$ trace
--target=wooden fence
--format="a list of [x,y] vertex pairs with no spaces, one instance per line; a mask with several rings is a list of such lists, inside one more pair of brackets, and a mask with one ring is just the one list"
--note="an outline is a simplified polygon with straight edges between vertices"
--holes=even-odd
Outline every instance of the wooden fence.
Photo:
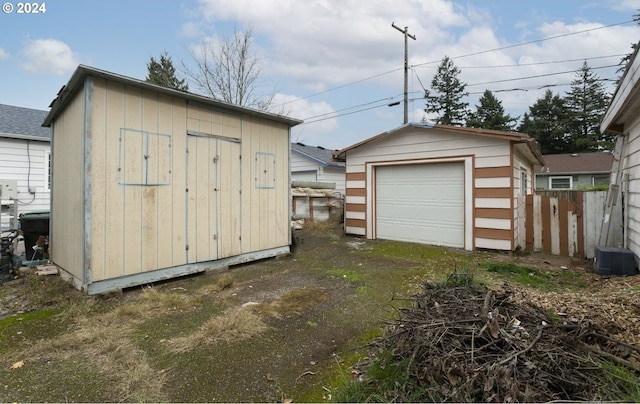
[[548,191],[526,196],[526,250],[531,251],[542,252],[550,254],[576,257],[589,259],[593,258],[600,232],[606,199],[607,191]]

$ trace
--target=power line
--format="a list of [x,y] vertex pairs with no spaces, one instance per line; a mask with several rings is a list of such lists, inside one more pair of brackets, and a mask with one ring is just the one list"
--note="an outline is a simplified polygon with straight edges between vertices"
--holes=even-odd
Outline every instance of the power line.
[[[507,46],[458,56],[449,59],[458,59],[471,56],[512,48],[545,41],[593,31],[636,22],[633,20],[623,22],[611,24],[605,26],[588,29],[544,38]],[[392,70],[381,73],[365,78],[348,83],[319,92],[315,93],[289,101],[283,103],[275,106],[278,107],[310,98],[347,87],[389,74],[396,72],[404,68],[397,68]],[[441,61],[433,61],[410,66],[410,68],[423,66],[434,63],[438,63]],[[555,63],[553,62],[542,62],[539,64],[551,63]]]
[[[569,70],[571,71],[566,71],[551,73],[516,78],[497,80],[472,84],[467,84],[466,87],[482,85],[499,83],[513,81],[530,79],[543,77],[547,77],[557,75],[567,74],[576,72],[576,70]],[[613,67],[619,66],[617,64],[615,65],[611,65],[596,67],[590,67],[590,70],[595,70]]]
[[550,64],[556,64],[572,62],[588,61],[590,60],[603,59],[615,57],[622,57],[627,55],[625,54],[616,54],[612,55],[602,56],[583,58],[575,59],[569,59],[556,61],[552,61],[529,63],[498,65],[474,66],[459,66],[460,69],[472,69],[495,68],[518,67],[543,65]]
[[[622,25],[630,23],[634,23],[636,21],[631,20],[629,21],[621,22],[594,28],[553,36],[535,40],[520,43],[492,49],[488,50],[471,53],[454,57],[450,57],[450,59],[459,59],[467,57],[474,56],[497,51],[508,49],[541,42],[549,40],[561,38],[598,30],[608,28],[615,26]],[[416,67],[434,63],[438,63],[441,61],[433,61],[431,62],[427,62],[420,64],[414,65],[411,67]]]
[[[558,35],[493,49],[453,57],[450,59],[458,59],[526,45],[579,34],[636,22],[631,20],[599,27]],[[385,100],[393,100],[395,97],[387,97],[382,99],[332,112],[307,118],[308,119],[320,118],[310,121],[304,121],[302,125],[340,117],[382,107],[387,107],[389,104],[384,104],[361,109],[343,114],[338,112],[345,111]],[[398,68],[392,70],[332,88],[287,102],[279,105],[284,105],[354,85],[395,72],[402,68]],[[570,62],[600,59],[619,56],[624,56],[624,54],[615,54],[617,55],[600,56],[585,58],[556,61],[540,62],[525,64],[471,67],[473,68],[479,68],[518,67]],[[483,83],[469,84],[469,86],[481,85],[520,80],[571,73],[575,73],[575,70],[518,78],[493,81]],[[419,67],[439,62],[428,62],[410,66],[423,89],[426,90],[414,67]],[[504,90],[495,90],[492,92],[523,91],[528,91],[528,89],[508,89]],[[590,69],[600,69],[618,66],[619,64],[592,68]],[[563,86],[560,84],[546,85],[547,87]],[[603,79],[599,81],[616,81],[613,79]],[[546,87],[544,86],[537,88],[540,89]],[[411,99],[412,102],[418,99]]]

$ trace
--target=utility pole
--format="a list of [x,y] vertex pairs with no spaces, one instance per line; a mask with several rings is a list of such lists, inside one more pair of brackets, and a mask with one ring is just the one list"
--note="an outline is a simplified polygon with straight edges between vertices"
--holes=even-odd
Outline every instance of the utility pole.
[[392,27],[404,34],[404,124],[408,124],[408,38],[416,40],[415,36],[408,33],[408,27],[405,27],[404,30],[396,26],[394,22],[392,22]]

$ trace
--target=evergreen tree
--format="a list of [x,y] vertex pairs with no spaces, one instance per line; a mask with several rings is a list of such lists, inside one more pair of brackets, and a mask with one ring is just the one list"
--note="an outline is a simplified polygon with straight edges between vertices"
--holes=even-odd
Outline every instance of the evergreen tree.
[[543,98],[539,98],[533,105],[529,107],[529,112],[524,114],[523,121],[517,131],[529,134],[536,139],[542,154],[551,154],[568,153],[573,152],[567,127],[567,109],[564,101],[560,96],[552,94],[551,90],[547,90]]
[[153,56],[147,64],[148,72],[146,81],[157,85],[182,91],[188,91],[188,86],[185,79],[177,79],[176,72],[171,58],[166,51],[161,54],[159,62]]
[[512,131],[516,124],[517,119],[505,113],[505,111],[500,100],[497,99],[490,90],[486,90],[479,99],[480,104],[476,106],[476,112],[471,114],[465,126],[470,127],[507,131]]
[[437,114],[436,123],[449,125],[460,126],[464,124],[469,113],[468,108],[468,103],[463,102],[461,99],[469,94],[465,91],[466,83],[461,82],[458,77],[460,70],[456,67],[448,56],[445,56],[438,68],[431,83],[432,91],[425,90],[426,105],[425,112]]
[[600,132],[600,123],[606,111],[610,98],[606,92],[602,83],[585,61],[583,65],[576,73],[576,78],[572,81],[571,86],[565,97],[565,101],[570,119],[567,126],[569,133],[573,152],[590,152],[604,149],[611,150],[613,145],[613,137],[609,134],[603,136]]

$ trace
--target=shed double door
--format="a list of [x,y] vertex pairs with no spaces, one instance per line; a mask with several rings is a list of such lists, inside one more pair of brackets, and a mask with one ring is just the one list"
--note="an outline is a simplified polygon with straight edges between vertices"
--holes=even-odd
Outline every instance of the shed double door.
[[187,155],[186,159],[187,171],[187,262],[192,263],[210,261],[241,254],[241,178],[240,141],[238,140],[191,134],[187,138]]

